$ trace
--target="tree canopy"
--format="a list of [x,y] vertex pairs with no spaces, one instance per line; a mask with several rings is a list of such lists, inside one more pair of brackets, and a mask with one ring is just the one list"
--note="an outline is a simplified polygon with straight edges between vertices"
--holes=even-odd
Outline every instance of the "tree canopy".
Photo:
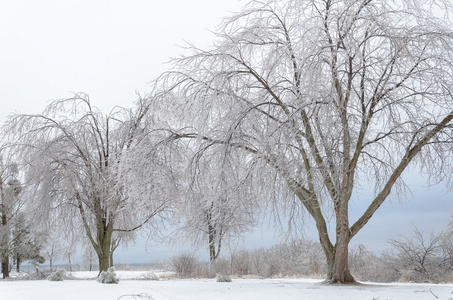
[[62,226],[69,231],[74,230],[79,233],[84,233],[98,256],[100,271],[106,270],[112,262],[112,254],[123,237],[144,226],[157,222],[169,205],[170,201],[160,189],[158,180],[143,187],[146,191],[145,195],[136,192],[130,188],[130,169],[121,166],[126,153],[139,135],[143,133],[143,116],[147,109],[142,105],[144,101],[139,102],[136,110],[116,108],[108,115],[103,115],[97,108],[92,106],[88,96],[84,94],[76,94],[74,98],[53,101],[43,113],[38,115],[16,115],[10,119],[7,128],[8,134],[14,138],[13,146],[24,161],[24,170],[30,194],[29,208],[36,216],[37,223],[57,220],[52,226]]

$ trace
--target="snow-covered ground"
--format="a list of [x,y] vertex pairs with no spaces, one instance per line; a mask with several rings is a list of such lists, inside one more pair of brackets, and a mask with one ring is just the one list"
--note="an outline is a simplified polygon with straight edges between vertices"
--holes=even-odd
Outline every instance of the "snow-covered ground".
[[340,300],[353,299],[363,300],[432,299],[453,299],[453,284],[365,284],[357,286],[323,285],[320,280],[306,279],[233,279],[233,283],[218,283],[213,279],[189,279],[133,280],[144,276],[142,275],[147,272],[127,271],[118,271],[119,284],[102,284],[93,279],[97,273],[91,272],[77,272],[72,275],[77,279],[58,282],[53,282],[45,280],[32,281],[0,280],[0,300],[57,300],[115,300],[148,299],[161,300],[214,300],[230,299],[239,300],[255,300],[330,299]]

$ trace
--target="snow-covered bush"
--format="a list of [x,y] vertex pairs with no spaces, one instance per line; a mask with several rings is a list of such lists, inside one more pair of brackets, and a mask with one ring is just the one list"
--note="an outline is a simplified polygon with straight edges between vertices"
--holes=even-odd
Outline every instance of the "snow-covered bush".
[[67,270],[59,268],[56,272],[51,273],[47,278],[49,281],[63,281],[64,278],[66,274],[66,271]]
[[116,284],[120,281],[119,280],[116,276],[115,268],[111,267],[106,271],[102,271],[97,280],[99,282],[109,284]]
[[216,281],[219,282],[232,282],[232,280],[230,276],[223,274],[218,274],[216,278]]

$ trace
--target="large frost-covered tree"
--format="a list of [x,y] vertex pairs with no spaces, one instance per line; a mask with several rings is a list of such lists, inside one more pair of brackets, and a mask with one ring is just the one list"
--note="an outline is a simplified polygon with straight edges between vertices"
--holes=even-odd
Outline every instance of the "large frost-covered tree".
[[[30,199],[28,206],[38,216],[36,220],[59,220],[56,225],[68,230],[73,229],[80,233],[84,233],[98,256],[100,271],[106,271],[111,263],[112,252],[117,248],[115,237],[120,233],[132,232],[147,225],[157,225],[160,216],[171,201],[162,190],[162,177],[146,178],[150,183],[142,194],[135,193],[130,187],[127,167],[122,167],[123,157],[138,137],[146,131],[143,117],[150,107],[144,99],[139,100],[134,110],[116,108],[106,115],[92,106],[87,94],[76,94],[73,98],[54,101],[50,103],[44,112],[38,115],[18,115],[11,117],[5,127],[6,132],[14,139],[15,150],[25,162]],[[153,157],[149,163],[156,162],[159,158]]]
[[[192,138],[197,140],[200,148],[223,154],[221,159],[243,156],[235,163],[260,180],[261,186],[253,185],[250,189],[272,190],[275,199],[281,203],[293,203],[296,199],[314,220],[327,261],[329,282],[354,282],[348,266],[348,246],[350,241],[366,224],[391,193],[400,191],[405,186],[401,174],[410,166],[419,167],[429,175],[432,182],[450,176],[452,163],[453,75],[452,24],[448,19],[453,11],[450,1],[319,0],[251,1],[242,11],[226,21],[218,32],[217,42],[208,50],[192,48],[192,53],[174,60],[175,69],[160,79],[169,92],[162,97],[181,98],[180,117],[186,121],[185,125],[173,135],[174,139]],[[350,197],[363,184],[374,186],[374,197],[358,199],[369,206],[357,220],[349,220]],[[335,230],[331,232],[328,225],[329,219],[334,222]]]

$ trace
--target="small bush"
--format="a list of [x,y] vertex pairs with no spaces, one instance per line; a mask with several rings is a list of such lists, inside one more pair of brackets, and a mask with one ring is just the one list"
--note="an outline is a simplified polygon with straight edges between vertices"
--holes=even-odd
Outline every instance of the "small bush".
[[66,270],[64,269],[59,269],[55,272],[52,273],[46,278],[50,281],[63,281],[64,278],[66,274]]
[[107,284],[116,284],[120,281],[119,280],[116,276],[115,268],[111,267],[106,271],[102,271],[97,280],[99,282]]
[[232,280],[230,276],[222,274],[218,274],[216,280],[218,282],[232,282]]

